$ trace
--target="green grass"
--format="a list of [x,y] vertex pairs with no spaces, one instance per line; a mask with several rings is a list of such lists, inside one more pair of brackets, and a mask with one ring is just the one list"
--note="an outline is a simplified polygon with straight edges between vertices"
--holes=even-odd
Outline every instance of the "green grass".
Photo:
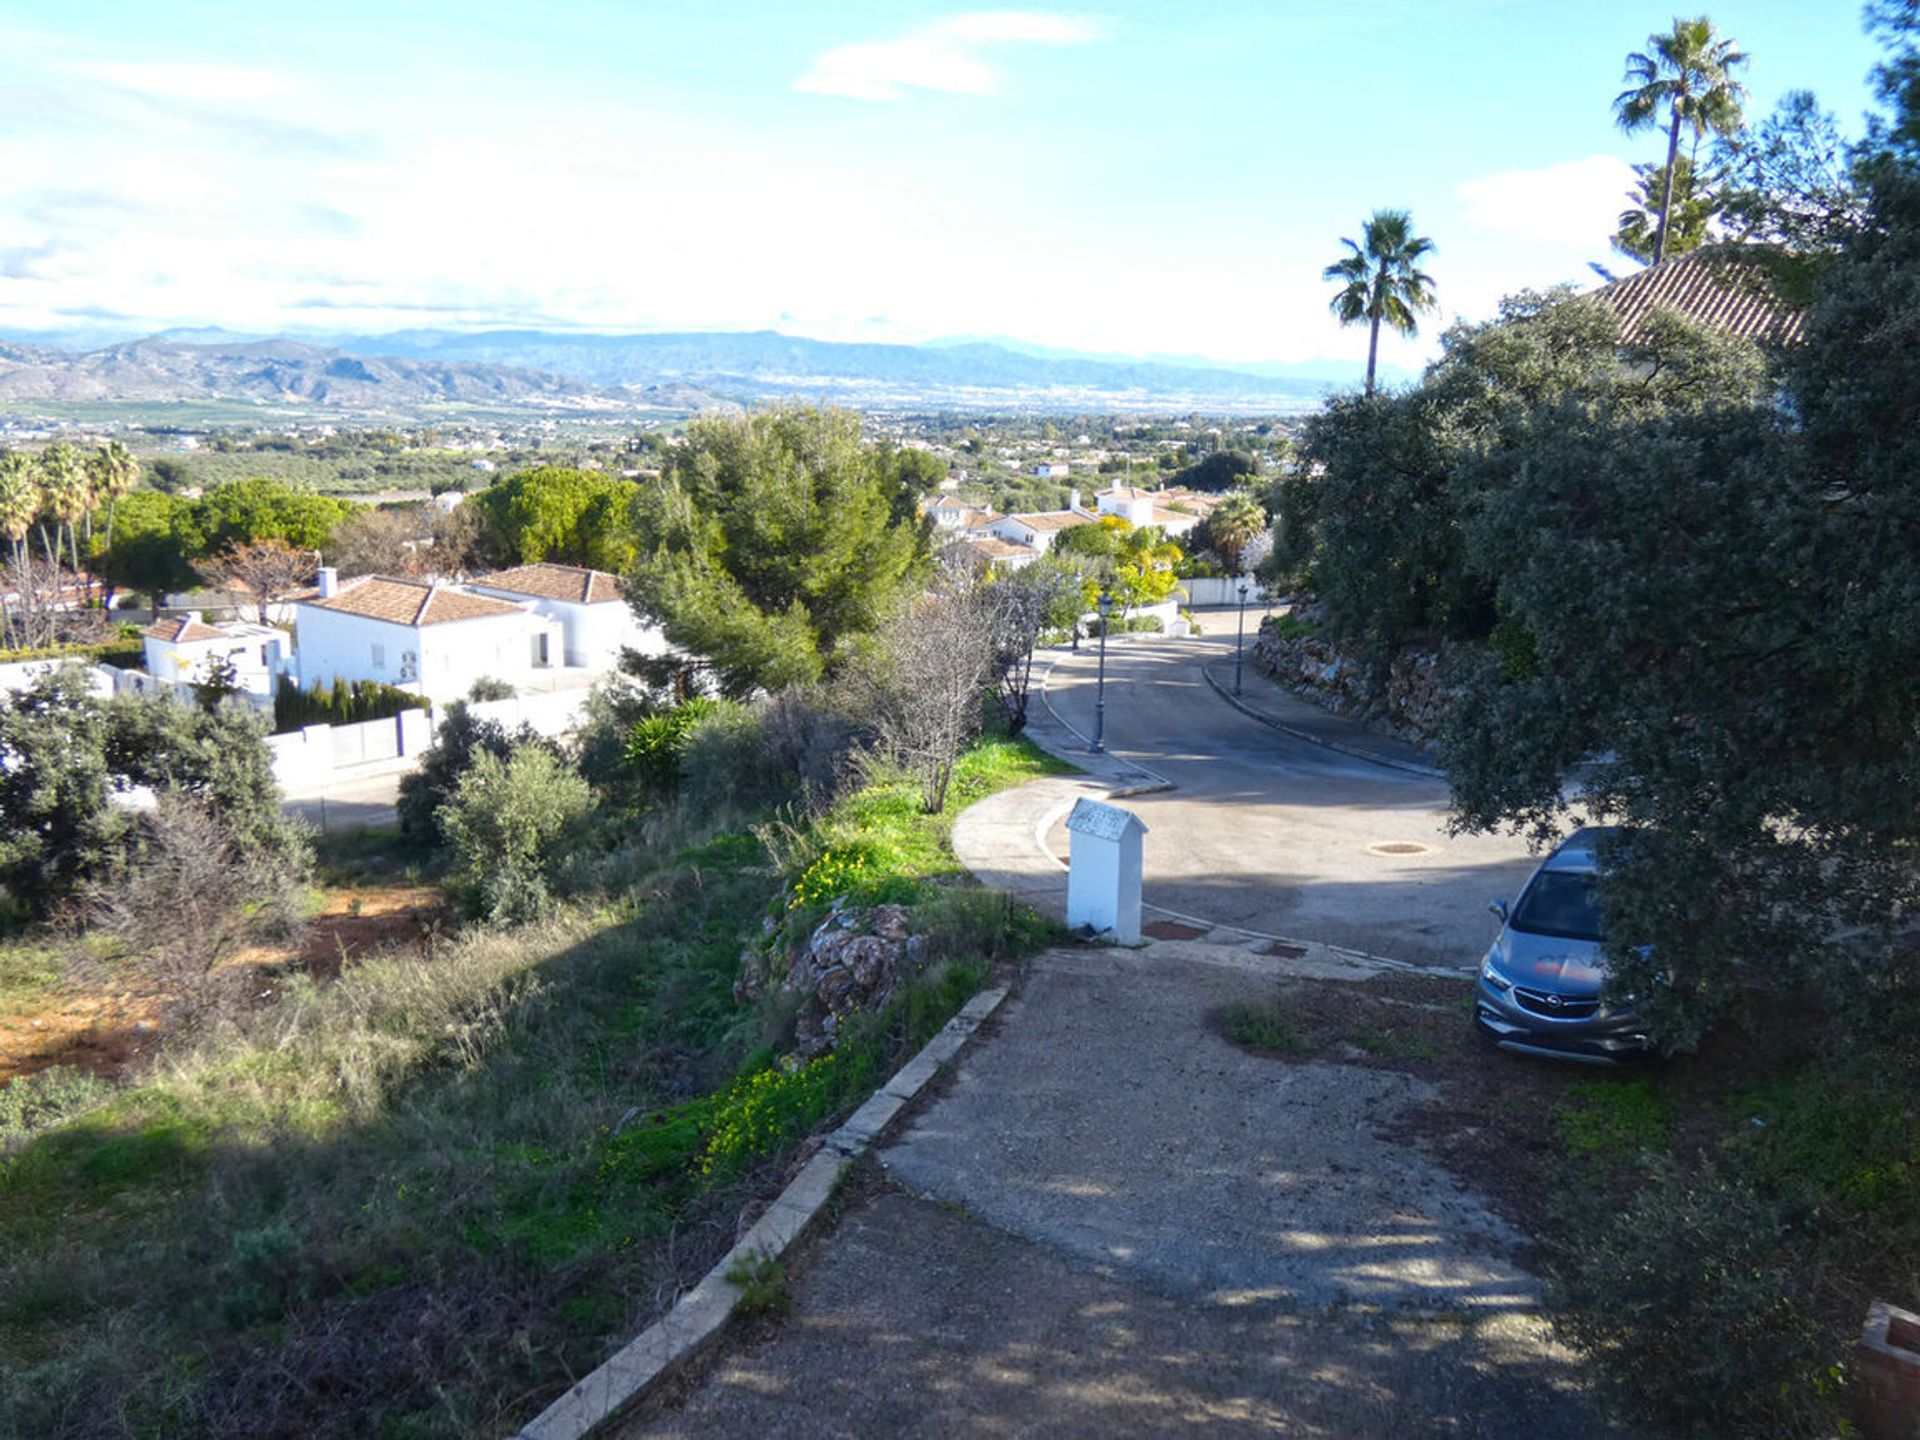
[[1216,1014],[1216,1023],[1224,1036],[1234,1043],[1254,1050],[1283,1055],[1298,1055],[1308,1053],[1312,1047],[1300,1034],[1279,1003],[1234,1002],[1221,1008]]
[[1317,636],[1322,629],[1317,622],[1300,619],[1289,613],[1277,617],[1274,621],[1276,631],[1282,639],[1290,640]]
[[[574,901],[539,929],[468,932],[425,955],[374,957],[323,988],[295,976],[276,1001],[119,1093],[40,1095],[8,1086],[18,1144],[0,1155],[0,1432],[40,1435],[282,1433],[435,1436],[509,1432],[644,1320],[662,1297],[729,1245],[742,1193],[800,1137],[855,1106],[979,988],[994,956],[1044,943],[1050,929],[996,894],[962,882],[946,841],[952,816],[923,816],[910,783],[885,779],[818,820],[810,851],[860,839],[886,858],[873,883],[911,887],[934,961],[882,1014],[849,1017],[828,1057],[792,1069],[773,1065],[768,1014],[734,1000],[741,950],[781,906],[785,876],[753,834],[728,834],[665,855],[618,895]],[[990,740],[961,763],[954,805],[1058,767],[1030,745]],[[318,868],[340,883],[391,877],[404,862],[390,834],[326,840]],[[219,1407],[243,1394],[245,1421]]]
[[1562,1140],[1570,1154],[1617,1161],[1643,1152],[1663,1153],[1668,1147],[1675,1113],[1673,1104],[1650,1076],[1627,1079],[1604,1079],[1578,1083],[1569,1088],[1578,1103],[1559,1111],[1556,1118]]

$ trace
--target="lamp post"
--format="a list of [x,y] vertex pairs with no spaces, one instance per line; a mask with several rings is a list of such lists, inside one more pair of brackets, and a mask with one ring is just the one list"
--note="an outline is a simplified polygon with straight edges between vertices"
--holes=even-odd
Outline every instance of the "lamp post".
[[1095,709],[1095,731],[1089,751],[1096,753],[1104,753],[1104,660],[1109,619],[1113,608],[1113,601],[1109,592],[1103,590],[1098,598],[1096,607],[1100,618],[1100,639]]
[[1236,662],[1234,688],[1233,693],[1237,698],[1242,692],[1242,681],[1245,607],[1249,589],[1248,584],[1243,580],[1238,586],[1239,607],[1236,646]]

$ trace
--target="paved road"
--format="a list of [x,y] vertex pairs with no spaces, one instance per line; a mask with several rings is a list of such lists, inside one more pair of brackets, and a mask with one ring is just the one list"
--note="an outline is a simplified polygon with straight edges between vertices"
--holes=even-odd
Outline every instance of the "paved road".
[[[1501,836],[1448,836],[1449,795],[1443,782],[1359,760],[1277,732],[1227,705],[1206,683],[1199,669],[1204,660],[1232,659],[1231,634],[1180,640],[1118,640],[1107,649],[1106,736],[1110,752],[1164,775],[1174,788],[1126,800],[1150,827],[1145,846],[1145,897],[1150,903],[1226,925],[1288,938],[1321,941],[1421,963],[1461,966],[1476,962],[1493,933],[1486,902],[1514,895],[1535,862],[1521,841]],[[1064,654],[1048,676],[1046,696],[1058,717],[1085,735],[1093,730],[1096,656],[1085,644],[1078,655]],[[1065,827],[1056,823],[1047,842],[1056,855],[1068,854]],[[1369,848],[1380,845],[1422,846],[1415,854],[1381,854]],[[1271,685],[1250,674],[1247,684]]]

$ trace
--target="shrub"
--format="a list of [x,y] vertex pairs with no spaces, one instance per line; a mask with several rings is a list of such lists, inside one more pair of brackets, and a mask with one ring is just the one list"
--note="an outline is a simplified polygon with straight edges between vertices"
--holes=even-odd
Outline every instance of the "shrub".
[[467,698],[471,702],[480,703],[507,700],[516,698],[518,693],[515,687],[507,682],[488,676],[482,676],[474,681],[469,690]]
[[549,897],[546,853],[566,828],[591,808],[592,794],[586,783],[547,746],[528,744],[516,746],[505,760],[490,752],[479,753],[439,816],[440,826],[456,853],[460,878],[478,912],[498,924],[536,919],[545,911]]
[[793,1310],[793,1300],[784,1269],[779,1260],[762,1252],[736,1260],[723,1277],[741,1290],[736,1306],[737,1312],[746,1316],[787,1315]]
[[657,798],[677,790],[683,776],[682,759],[696,724],[719,711],[722,702],[696,696],[669,708],[646,715],[634,722],[628,735],[625,757],[643,791]]
[[305,874],[304,854],[293,864],[272,851],[242,843],[206,801],[162,791],[153,810],[141,818],[130,853],[104,880],[88,886],[84,916],[89,932],[109,942],[115,981],[122,983],[127,972],[167,998],[170,1013],[190,1026],[217,1011],[226,993],[217,967],[243,945],[258,938],[283,937],[297,926]]
[[1591,1353],[1624,1406],[1640,1419],[1701,1436],[1832,1434],[1838,1348],[1810,1315],[1794,1282],[1798,1246],[1785,1208],[1745,1185],[1711,1172],[1690,1174],[1662,1167],[1633,1203],[1570,1228],[1573,1238],[1560,1247],[1553,1281],[1567,1312],[1561,1322],[1575,1341]]
[[507,756],[517,745],[542,743],[528,726],[512,733],[497,721],[476,717],[464,702],[456,701],[448,705],[435,736],[435,746],[425,753],[418,768],[401,777],[396,812],[402,834],[416,843],[437,846],[446,842],[437,817],[479,755]]

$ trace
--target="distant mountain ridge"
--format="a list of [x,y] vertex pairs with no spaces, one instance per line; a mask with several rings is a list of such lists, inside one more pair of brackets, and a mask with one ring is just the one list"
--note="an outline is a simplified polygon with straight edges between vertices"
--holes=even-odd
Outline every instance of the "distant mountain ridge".
[[424,329],[301,339],[239,335],[201,328],[179,330],[79,351],[69,346],[0,340],[0,402],[222,399],[370,410],[463,405],[595,410],[697,408],[724,400],[751,402],[790,397],[895,408],[1174,409],[1278,412],[1313,408],[1330,386],[1321,376],[1263,375],[1211,365],[1032,353],[988,340],[916,345],[821,341],[774,332],[599,333],[512,329],[469,332]]
[[1222,367],[1034,354],[989,341],[926,346],[822,341],[770,331],[627,334],[513,330],[470,332],[416,330],[341,339],[343,348],[359,351],[375,345],[395,354],[526,366],[604,386],[629,386],[681,379],[750,399],[812,386],[855,399],[865,390],[906,398],[959,400],[993,390],[1038,398],[1074,392],[1140,399],[1228,401],[1237,404],[1318,400],[1327,386],[1322,378],[1260,375]]
[[187,344],[155,336],[81,352],[43,345],[0,342],[0,401],[52,401],[173,402],[195,400],[235,400],[379,411],[445,404],[594,410],[633,408],[642,402],[635,394],[607,392],[575,380],[518,367],[363,355],[282,338],[238,340],[209,344]]

